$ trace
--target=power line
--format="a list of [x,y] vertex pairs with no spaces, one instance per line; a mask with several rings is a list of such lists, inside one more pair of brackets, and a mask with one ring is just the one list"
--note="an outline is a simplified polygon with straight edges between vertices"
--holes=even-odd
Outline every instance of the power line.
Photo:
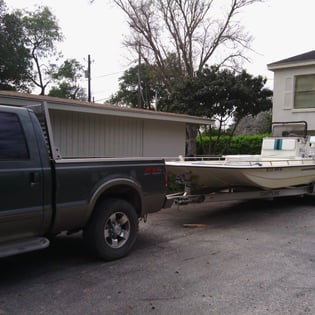
[[128,69],[124,69],[126,70],[123,70],[116,72],[102,75],[91,78],[94,79],[101,78],[114,75],[121,73],[122,73]]

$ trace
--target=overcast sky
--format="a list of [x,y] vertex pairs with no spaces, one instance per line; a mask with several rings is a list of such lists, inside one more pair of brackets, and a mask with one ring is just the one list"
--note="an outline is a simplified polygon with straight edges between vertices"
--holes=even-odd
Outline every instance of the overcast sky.
[[[93,4],[86,0],[4,0],[10,9],[16,8],[34,10],[36,5],[45,5],[49,7],[57,18],[65,39],[60,47],[65,58],[75,58],[83,64],[87,63],[87,56],[91,54],[92,65],[91,69],[92,83],[92,95],[95,101],[102,102],[118,89],[118,79],[127,68],[136,64],[130,64],[131,58],[122,44],[123,39],[128,30],[123,13],[109,0],[95,0]],[[254,38],[252,49],[256,52],[248,54],[252,61],[244,65],[248,72],[254,75],[262,75],[268,78],[268,87],[273,88],[273,73],[267,70],[267,64],[315,49],[314,24],[315,0],[267,0],[261,4],[256,4],[246,9],[241,16],[241,21],[245,28]],[[226,2],[231,0],[217,0]]]

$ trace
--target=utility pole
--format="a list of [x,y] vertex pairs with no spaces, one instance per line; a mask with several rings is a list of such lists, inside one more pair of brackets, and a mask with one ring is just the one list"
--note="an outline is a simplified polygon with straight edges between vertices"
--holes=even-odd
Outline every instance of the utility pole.
[[140,53],[141,45],[139,41],[138,52],[138,108],[142,108],[141,95],[141,67],[140,69],[141,65],[141,55]]
[[91,62],[90,55],[88,55],[88,69],[87,73],[88,81],[88,102],[91,102]]

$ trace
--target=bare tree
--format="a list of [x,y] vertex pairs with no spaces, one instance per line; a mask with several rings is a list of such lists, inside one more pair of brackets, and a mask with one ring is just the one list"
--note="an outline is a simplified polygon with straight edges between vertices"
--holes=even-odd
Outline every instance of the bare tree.
[[[237,17],[243,8],[264,0],[228,0],[226,8],[222,7],[222,0],[113,0],[126,14],[131,31],[131,37],[124,43],[130,47],[148,64],[155,65],[159,76],[167,88],[171,93],[174,87],[174,82],[178,82],[184,78],[191,78],[208,63],[233,67],[235,69],[246,56],[245,52],[250,48],[251,36],[245,32]],[[187,154],[194,155],[196,150],[194,140],[197,133],[196,126],[187,126]],[[170,75],[169,62],[171,57],[173,67],[176,71],[176,78]],[[217,15],[222,12],[221,17]]]
[[[148,64],[155,66],[157,72],[160,79],[167,88],[169,92],[173,92],[176,84],[185,78],[193,78],[196,72],[202,70],[207,63],[228,66],[235,69],[246,57],[246,52],[250,47],[252,38],[243,28],[237,17],[241,10],[248,6],[263,0],[208,0],[113,0],[126,14],[131,31],[130,36],[124,43],[129,47]],[[197,131],[196,126],[187,126],[187,155],[194,155],[196,151],[194,141]],[[174,75],[172,75],[171,69],[175,69]],[[172,68],[169,68],[171,62]]]
[[[135,50],[146,63],[155,65],[163,82],[171,89],[172,83],[167,71],[167,61],[170,56],[176,56],[176,68],[181,70],[181,77],[193,77],[195,72],[202,69],[209,62],[222,65],[235,67],[242,60],[246,59],[245,51],[250,48],[251,36],[245,32],[237,17],[242,9],[254,3],[260,2],[264,0],[229,0],[226,8],[222,7],[222,0],[113,0],[126,13],[131,31],[131,35],[125,44]],[[222,11],[221,18],[217,15]]]

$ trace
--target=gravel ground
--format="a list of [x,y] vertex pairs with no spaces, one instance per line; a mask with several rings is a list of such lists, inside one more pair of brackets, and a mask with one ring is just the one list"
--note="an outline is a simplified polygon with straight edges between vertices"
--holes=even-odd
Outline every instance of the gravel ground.
[[46,250],[0,260],[0,314],[145,314],[231,314],[235,315],[274,314],[315,314],[315,197],[310,198],[291,198],[263,201],[194,204],[185,206],[177,206],[149,215],[147,223],[141,222],[139,234],[135,248],[128,257],[116,261],[108,262],[98,261],[89,257],[83,246],[80,234],[58,237],[51,247]]

